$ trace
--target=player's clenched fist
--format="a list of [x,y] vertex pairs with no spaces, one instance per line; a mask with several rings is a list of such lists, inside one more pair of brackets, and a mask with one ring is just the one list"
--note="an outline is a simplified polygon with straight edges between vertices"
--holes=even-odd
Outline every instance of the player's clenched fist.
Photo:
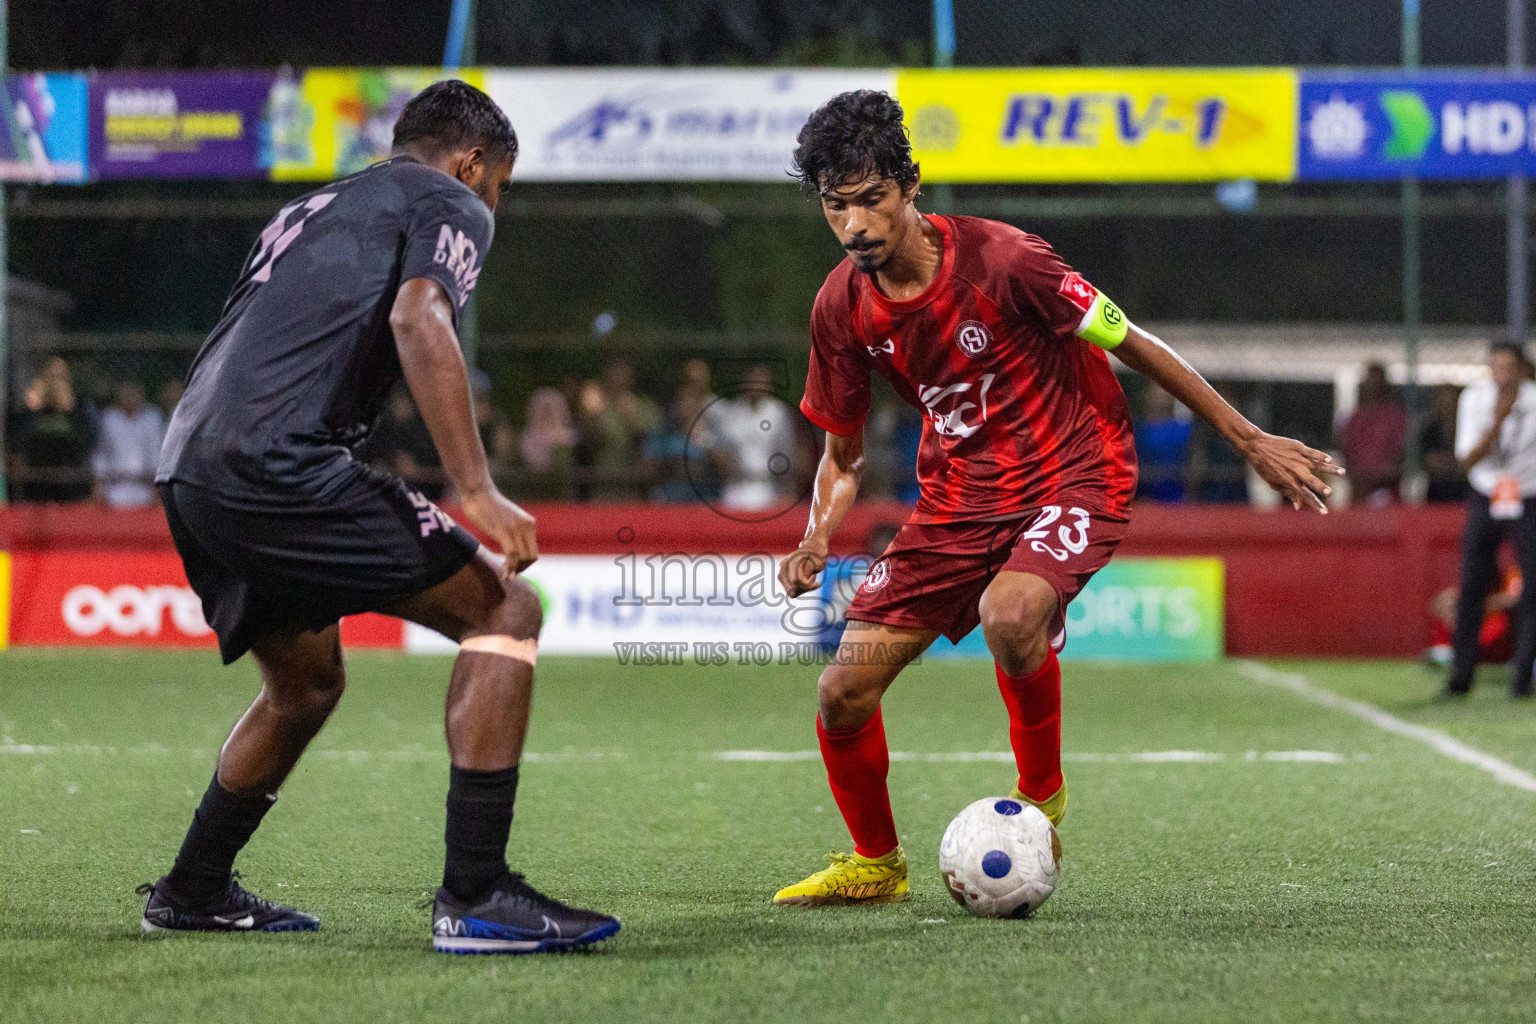
[[827,561],[827,552],[809,548],[800,548],[782,560],[778,576],[780,584],[790,598],[795,598],[815,588],[818,575],[825,569]]
[[499,546],[506,558],[506,571],[509,576],[521,572],[534,563],[538,557],[534,517],[493,488],[487,489],[462,498],[462,505],[466,516]]

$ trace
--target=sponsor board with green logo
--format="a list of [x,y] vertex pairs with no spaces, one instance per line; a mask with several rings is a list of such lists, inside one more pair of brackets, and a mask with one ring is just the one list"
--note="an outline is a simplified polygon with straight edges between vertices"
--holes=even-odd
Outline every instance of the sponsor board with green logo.
[[[1150,661],[1207,661],[1220,659],[1224,652],[1224,565],[1221,559],[1202,557],[1116,559],[1098,573],[1066,610],[1067,640],[1062,659],[1104,659]],[[979,627],[953,647],[941,638],[929,650],[931,656],[990,657]]]

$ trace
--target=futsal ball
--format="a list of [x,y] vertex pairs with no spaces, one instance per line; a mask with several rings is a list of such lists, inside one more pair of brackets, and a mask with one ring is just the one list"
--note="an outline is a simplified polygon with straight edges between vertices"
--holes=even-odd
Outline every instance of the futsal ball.
[[1061,847],[1056,831],[1042,811],[1029,803],[1009,798],[990,797],[976,801],[962,810],[947,827],[940,846],[940,869],[951,896],[968,912],[979,917],[1023,918],[1036,911],[1058,885]]

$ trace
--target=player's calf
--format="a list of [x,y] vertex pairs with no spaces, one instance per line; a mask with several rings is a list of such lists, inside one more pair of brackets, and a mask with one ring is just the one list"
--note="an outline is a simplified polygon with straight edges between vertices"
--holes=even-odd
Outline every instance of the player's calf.
[[485,598],[485,606],[462,616],[466,625],[457,635],[461,648],[451,675],[446,711],[446,725],[451,757],[456,768],[492,771],[515,768],[519,761],[530,708],[538,638],[542,625],[542,606],[534,589],[520,578],[497,579],[493,596]]
[[337,629],[333,626],[318,633],[305,632],[269,636],[252,647],[264,678],[262,691],[232,731],[220,753],[215,773],[198,807],[171,870],[150,903],[176,896],[168,905],[179,911],[213,906],[245,892],[231,884],[233,862],[259,826],[294,764],[337,704],[345,684]]
[[1061,670],[1049,635],[1060,601],[1049,583],[1029,573],[1001,572],[983,595],[979,606],[984,634],[994,658],[997,683],[1010,718],[1010,741],[1019,775],[1012,794],[1041,808],[1054,825],[1060,823],[1066,809],[1066,786],[1060,763]]

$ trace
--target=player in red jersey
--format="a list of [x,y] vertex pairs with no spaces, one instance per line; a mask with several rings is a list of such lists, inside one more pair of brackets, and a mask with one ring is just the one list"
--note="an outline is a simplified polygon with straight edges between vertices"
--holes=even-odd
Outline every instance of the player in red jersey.
[[885,786],[888,760],[880,699],[902,668],[941,635],[957,642],[979,623],[994,659],[1019,775],[1014,794],[1060,822],[1068,795],[1060,764],[1060,667],[1065,607],[1111,556],[1126,532],[1137,466],[1126,402],[1106,352],[1150,378],[1214,426],[1254,469],[1296,506],[1326,512],[1327,476],[1343,473],[1327,455],[1251,425],[1165,344],[1141,330],[1039,238],[992,220],[920,214],[915,205],[919,184],[899,104],[884,92],[861,91],[839,95],[813,114],[800,134],[795,164],[801,183],[819,197],[829,224],[848,256],[830,275],[814,302],[809,375],[801,410],[827,434],[804,541],[781,565],[780,582],[793,597],[811,590],[826,564],[829,539],[855,499],[863,466],[863,431],[873,372],[883,375],[903,399],[927,414],[917,463],[922,495],[910,519],[871,570],[850,605],[840,653],[819,677],[817,733],[834,797],[854,839],[855,853],[831,855],[829,867],[777,893],[775,902],[794,906],[905,900],[909,881]]

